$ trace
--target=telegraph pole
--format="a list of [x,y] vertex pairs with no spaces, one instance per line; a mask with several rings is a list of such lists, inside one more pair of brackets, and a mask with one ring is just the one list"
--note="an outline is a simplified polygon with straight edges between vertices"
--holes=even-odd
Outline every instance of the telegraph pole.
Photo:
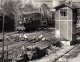
[[3,20],[2,27],[2,36],[3,34],[2,38],[3,36],[2,41],[2,62],[4,62],[4,11],[2,7],[2,0],[1,0],[1,4],[2,12],[2,22]]
[[2,56],[3,62],[4,62],[4,13],[3,16],[3,21],[2,32],[3,36],[2,43],[3,41],[2,46],[2,53],[3,51]]

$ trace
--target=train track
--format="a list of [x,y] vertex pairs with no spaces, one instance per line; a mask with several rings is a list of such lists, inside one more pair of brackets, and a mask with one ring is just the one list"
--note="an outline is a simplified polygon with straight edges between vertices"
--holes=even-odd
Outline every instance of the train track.
[[62,55],[58,57],[54,60],[51,62],[57,62],[58,59],[59,61],[59,59],[64,57],[66,55],[71,51],[77,47],[80,46],[80,45],[75,45],[75,46],[71,48],[71,49],[67,51]]
[[[60,50],[55,53],[53,53],[46,57],[43,57],[42,59],[30,61],[28,62],[57,62],[57,60],[58,60],[63,57],[63,56],[67,54],[75,48],[79,46],[80,46],[80,45],[74,45],[76,46],[72,46],[64,47],[64,48]],[[66,48],[66,49],[65,50],[65,48]]]
[[[54,58],[49,61],[44,61],[47,62],[58,62],[56,61],[60,59],[58,58],[61,58],[65,55],[71,51],[75,48],[79,46],[80,45],[76,45],[72,47],[63,53],[64,54],[59,55],[55,58]],[[9,49],[8,53],[10,54],[14,54],[13,53],[12,51],[16,49],[16,50],[20,49],[21,48],[23,44],[26,44],[22,42],[23,43],[19,43],[14,45],[9,46],[9,47],[8,51]],[[38,61],[40,60],[34,61],[31,62],[43,62],[43,58],[42,60]],[[1,54],[2,48],[0,48],[0,58],[1,56],[2,52]],[[5,53],[6,51],[6,45],[5,47]],[[48,46],[44,47],[46,48],[50,47]],[[45,58],[48,59],[49,59],[49,57]],[[56,56],[53,54],[52,52],[53,56]],[[14,47],[14,48],[13,49],[13,47]],[[18,48],[16,48],[16,47],[17,47]]]

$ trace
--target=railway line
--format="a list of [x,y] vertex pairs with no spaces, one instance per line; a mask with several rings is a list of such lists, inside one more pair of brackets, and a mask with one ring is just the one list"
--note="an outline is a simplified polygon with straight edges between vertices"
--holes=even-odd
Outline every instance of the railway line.
[[[75,48],[79,46],[80,46],[80,45],[74,45],[76,46],[72,46],[68,48],[67,46],[66,50],[67,48],[66,52],[65,49],[64,51],[65,47],[61,49],[55,53],[53,53],[47,56],[42,58],[42,59],[30,61],[28,62],[43,62],[43,60],[46,62],[57,62],[57,60],[60,60],[58,59],[63,58],[63,56],[67,54]],[[16,52],[12,50],[17,50],[21,49],[22,45],[23,47],[24,42],[20,43],[22,42],[19,43],[14,45],[9,46],[9,50],[8,48],[9,52],[7,53],[12,54],[15,52],[16,54]],[[44,49],[50,47],[48,46],[44,47],[46,48],[42,48]],[[6,45],[5,47],[5,52],[6,50]],[[1,55],[3,53],[0,53],[0,57]],[[57,56],[54,55],[58,54],[57,55]],[[1,52],[1,47],[0,50]],[[27,46],[26,45],[26,47],[27,47]],[[13,47],[14,47],[14,48],[13,49]],[[54,58],[54,56],[55,56],[55,57]]]
[[53,62],[57,62],[60,58],[62,58],[66,55],[71,51],[77,47],[80,46],[80,45],[76,45],[74,46],[69,50],[67,52],[63,53],[64,54],[56,58]]
[[[35,47],[39,46],[37,47],[40,47],[40,49],[43,49],[47,47],[50,43],[51,42],[46,43],[48,42],[44,43],[43,41],[41,42],[36,42],[34,43],[26,41],[21,41],[17,42],[13,44],[9,45],[8,43],[8,52],[10,55],[14,53],[15,50],[18,50],[18,52],[20,48],[21,50],[24,45],[26,49],[29,45],[29,47],[33,46],[32,47],[34,46]],[[32,33],[27,34],[26,32],[26,34],[30,37],[37,36],[38,34],[38,36],[44,33],[45,37],[46,36],[51,33],[46,33],[41,31],[40,32]],[[2,47],[0,47],[0,58],[2,54],[2,52],[1,54],[2,50]],[[4,50],[5,48],[5,53],[7,53],[7,48],[6,50],[7,45],[5,45]],[[22,34],[20,33],[12,33],[14,34],[10,33],[12,34],[9,33],[8,35],[18,34]],[[7,35],[8,34],[5,34],[5,38]],[[0,43],[1,45],[2,43],[3,42]],[[15,54],[17,54],[16,51]],[[47,31],[46,30],[46,32],[47,32]],[[36,33],[37,33],[37,34],[36,35]],[[51,34],[51,35],[52,35],[53,34]]]
[[[12,54],[14,54],[14,53],[18,55],[17,53],[18,53],[19,51],[21,51],[21,53],[19,53],[19,55],[24,52],[23,51],[21,51],[22,49],[23,45],[26,49],[28,46],[30,47],[32,46],[32,47],[37,47],[37,46],[40,47],[40,50],[47,49],[50,47],[51,44],[50,43],[48,43],[47,42],[44,44],[44,42],[43,41],[40,41],[41,43],[38,42],[35,42],[35,43],[30,43],[26,41],[25,43],[24,41],[17,42],[16,44],[10,45],[8,46],[8,54],[11,56]],[[56,55],[55,53],[52,52],[50,55],[44,56],[44,57],[38,60],[29,61],[29,62],[43,62],[43,59],[45,62],[57,62],[57,60],[58,60],[71,51],[72,50],[77,47],[78,45],[75,45],[75,46],[69,46],[69,48],[68,47],[61,48],[56,52],[58,54]],[[37,34],[34,33],[30,33],[26,35],[33,37],[32,35],[35,35],[36,36],[38,34],[38,35],[45,34],[44,36],[46,36],[49,35],[50,33],[47,33],[47,30],[46,33],[45,32],[41,32],[41,33],[36,32]],[[2,48],[0,47],[0,58],[2,53],[1,52],[2,51]],[[6,50],[6,46],[5,46],[5,52],[7,52],[7,50]],[[62,51],[62,53],[60,53],[60,50]],[[52,37],[52,33],[50,37]],[[66,48],[67,50],[64,49]],[[42,46],[43,43],[43,46]],[[55,47],[53,46],[53,47]],[[15,33],[16,34],[16,33]],[[49,37],[49,36],[48,36]],[[14,56],[15,57],[15,56]],[[55,56],[55,57],[54,57]]]
[[[24,46],[25,42],[20,42],[20,43],[14,45],[11,45],[8,47],[8,53],[9,55],[13,55],[14,53],[18,55],[19,52],[19,55],[21,55],[21,53],[20,53],[21,50],[24,50],[22,48]],[[37,44],[37,45],[32,45],[33,48],[35,48],[35,47],[40,47],[40,50],[46,49],[50,47],[49,45],[46,45],[44,46],[44,44],[43,45],[41,43],[42,47],[40,46],[40,44]],[[29,43],[26,43],[25,49],[28,47],[29,48],[30,47],[31,48],[31,45],[29,45]],[[6,46],[4,47],[5,48],[5,53],[7,52]],[[2,51],[2,48],[0,48],[0,52]],[[0,53],[0,57],[2,56],[1,54],[3,53]],[[18,52],[16,53],[16,52]],[[16,51],[15,50],[16,50]],[[23,52],[23,51],[22,51]],[[26,52],[27,52],[27,51]],[[34,52],[34,51],[33,51]],[[24,53],[23,53],[24,54]]]
[[60,61],[57,61],[61,58],[63,58],[63,56],[67,54],[71,51],[79,46],[80,46],[80,45],[76,45],[74,46],[70,46],[66,47],[66,50],[65,47],[62,49],[61,49],[55,53],[53,53],[48,56],[38,60],[30,61],[28,62],[62,62],[64,60]]

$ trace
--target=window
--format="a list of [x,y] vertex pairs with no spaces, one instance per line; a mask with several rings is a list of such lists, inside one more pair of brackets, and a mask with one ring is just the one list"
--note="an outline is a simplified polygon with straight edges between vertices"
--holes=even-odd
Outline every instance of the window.
[[61,16],[67,16],[67,9],[61,9],[60,12]]

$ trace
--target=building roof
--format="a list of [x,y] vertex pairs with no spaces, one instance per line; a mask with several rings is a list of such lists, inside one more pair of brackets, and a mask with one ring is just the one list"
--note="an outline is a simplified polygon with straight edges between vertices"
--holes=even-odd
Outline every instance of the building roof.
[[72,9],[79,8],[80,8],[80,2],[72,2],[72,5],[69,1],[69,3],[64,3],[53,8],[58,9],[66,6]]
[[59,5],[55,7],[54,8],[58,10],[59,8],[68,7],[72,9],[74,8],[68,4],[62,4],[60,5]]
[[47,4],[43,3],[40,7],[40,8],[48,10],[49,9],[50,9]]
[[73,2],[72,4],[74,8],[80,8],[80,2]]

